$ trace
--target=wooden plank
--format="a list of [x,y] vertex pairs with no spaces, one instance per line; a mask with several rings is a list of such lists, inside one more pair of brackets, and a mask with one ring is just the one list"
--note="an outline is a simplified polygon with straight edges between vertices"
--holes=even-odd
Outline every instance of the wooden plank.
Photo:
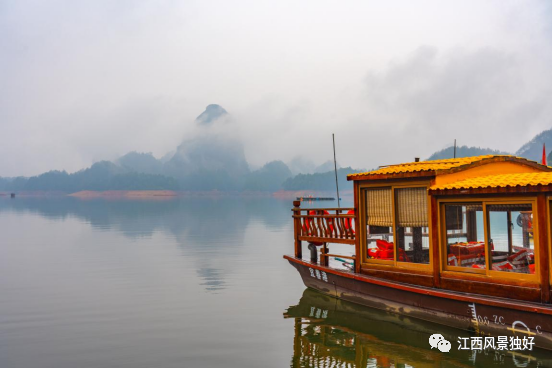
[[494,283],[490,283],[457,279],[447,278],[442,276],[441,282],[444,289],[475,294],[493,296],[504,298],[528,301],[537,302],[541,302],[541,292],[540,288],[525,287]]
[[427,287],[433,287],[433,276],[426,273],[411,273],[394,271],[382,270],[371,268],[367,268],[367,264],[364,264],[361,268],[362,275],[363,274],[392,281]]
[[[539,282],[535,279],[530,280],[526,279],[514,279],[501,277],[501,275],[507,275],[507,272],[497,272],[492,276],[484,274],[472,273],[468,272],[471,268],[467,268],[467,272],[454,271],[449,270],[441,272],[441,278],[447,278],[465,281],[474,281],[487,283],[497,285],[497,286],[510,285],[522,287],[539,288]],[[508,273],[508,275],[517,275],[518,273]],[[520,273],[520,277],[529,275]]]

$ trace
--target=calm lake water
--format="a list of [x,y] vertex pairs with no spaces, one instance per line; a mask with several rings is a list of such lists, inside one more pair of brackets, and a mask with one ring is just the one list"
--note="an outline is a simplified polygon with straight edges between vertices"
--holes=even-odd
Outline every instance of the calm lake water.
[[[471,367],[508,366],[551,367],[551,353],[536,350],[529,353],[457,351],[456,336],[471,337],[468,333],[388,314],[330,298],[305,288],[297,272],[281,256],[293,253],[292,202],[268,198],[223,197],[217,198],[171,198],[156,200],[81,200],[68,197],[46,198],[0,198],[0,367],[140,367],[331,366],[414,367],[426,366]],[[441,333],[452,342],[453,350],[447,354],[429,348],[428,338],[431,333]],[[331,208],[333,202],[315,204]],[[342,206],[351,206],[351,199],[346,199]]]

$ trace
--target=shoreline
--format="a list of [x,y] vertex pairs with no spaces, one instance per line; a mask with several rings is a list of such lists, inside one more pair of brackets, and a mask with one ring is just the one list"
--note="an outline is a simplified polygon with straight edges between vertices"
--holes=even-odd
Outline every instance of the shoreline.
[[[122,190],[92,191],[87,190],[71,193],[67,193],[59,191],[26,191],[16,192],[15,200],[18,197],[63,197],[68,196],[81,199],[95,199],[99,198],[108,199],[170,199],[180,197],[225,197],[229,196],[246,197],[271,197],[286,200],[290,199],[294,200],[298,197],[306,197],[310,195],[314,197],[335,197],[336,193],[332,191],[320,191],[304,190],[290,191],[280,190],[275,192],[267,191],[220,191],[216,190],[206,191],[182,191],[160,190]],[[341,198],[353,196],[353,190],[347,190],[340,193]],[[10,198],[11,192],[1,191],[0,196]]]

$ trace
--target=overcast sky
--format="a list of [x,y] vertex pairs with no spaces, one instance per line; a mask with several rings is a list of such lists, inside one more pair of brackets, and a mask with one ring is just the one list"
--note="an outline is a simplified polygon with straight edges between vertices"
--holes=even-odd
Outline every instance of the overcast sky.
[[193,134],[194,119],[211,103],[220,104],[233,116],[245,145],[247,161],[257,166],[276,159],[287,161],[300,154],[318,164],[332,158],[332,133],[336,133],[337,159],[344,166],[367,168],[426,157],[456,141],[461,145],[480,146],[513,152],[540,131],[551,128],[551,1],[466,1],[20,1],[0,0],[0,176],[34,175],[52,169],[76,171],[102,159],[112,160],[130,151],[151,152],[159,158]]

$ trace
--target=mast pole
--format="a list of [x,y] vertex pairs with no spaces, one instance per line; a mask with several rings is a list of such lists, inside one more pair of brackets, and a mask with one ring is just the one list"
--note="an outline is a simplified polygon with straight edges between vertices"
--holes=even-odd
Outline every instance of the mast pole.
[[332,135],[333,142],[334,160],[335,171],[336,187],[337,194],[338,208],[340,208],[340,200],[338,184],[337,171],[336,156],[335,145],[334,132]]
[[454,158],[456,158],[456,139],[454,139]]

